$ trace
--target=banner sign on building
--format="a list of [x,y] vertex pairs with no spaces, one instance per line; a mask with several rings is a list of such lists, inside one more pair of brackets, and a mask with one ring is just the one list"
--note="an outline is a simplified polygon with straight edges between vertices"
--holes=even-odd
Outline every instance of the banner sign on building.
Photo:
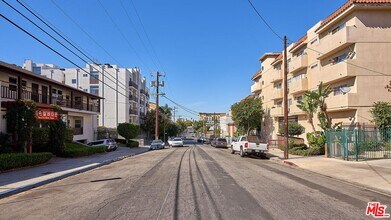
[[35,116],[37,120],[58,120],[58,113],[50,109],[37,109],[36,112]]

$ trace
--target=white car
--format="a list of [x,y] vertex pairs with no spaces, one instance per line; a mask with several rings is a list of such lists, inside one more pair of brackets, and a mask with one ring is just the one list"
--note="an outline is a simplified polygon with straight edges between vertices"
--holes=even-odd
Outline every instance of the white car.
[[163,149],[164,149],[165,144],[164,143],[163,141],[159,139],[160,140],[153,140],[153,141],[150,146],[150,150]]
[[184,143],[182,139],[180,138],[174,138],[174,139],[170,141],[170,146],[175,147],[183,147],[184,145]]

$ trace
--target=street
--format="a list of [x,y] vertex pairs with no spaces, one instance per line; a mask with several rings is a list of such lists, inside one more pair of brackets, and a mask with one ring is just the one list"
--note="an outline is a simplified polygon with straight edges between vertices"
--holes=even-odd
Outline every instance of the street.
[[293,168],[259,158],[242,158],[238,155],[231,155],[227,149],[216,149],[206,145],[193,145],[189,147],[173,148],[148,152],[49,184],[0,200],[1,219],[366,219],[365,211],[368,202],[375,201],[390,206],[391,198],[387,196],[299,169]]

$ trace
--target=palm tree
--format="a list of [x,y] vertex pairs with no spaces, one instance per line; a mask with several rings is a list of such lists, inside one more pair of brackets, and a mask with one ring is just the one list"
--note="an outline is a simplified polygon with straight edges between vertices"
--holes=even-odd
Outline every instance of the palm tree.
[[307,120],[310,124],[312,128],[314,133],[316,133],[316,130],[313,121],[314,114],[317,110],[318,106],[318,104],[315,99],[312,98],[311,93],[312,92],[305,92],[304,96],[302,101],[298,101],[298,103],[297,107],[306,113],[307,117]]
[[325,102],[327,97],[331,94],[332,90],[330,87],[330,85],[328,85],[324,87],[322,82],[318,85],[318,89],[314,91],[311,92],[311,94],[312,98],[318,102],[319,110],[318,117],[321,124],[322,129],[326,130],[327,129],[331,128],[331,120],[327,112],[327,103]]
[[165,105],[160,107],[160,113],[164,114],[167,119],[171,119],[172,115],[172,108],[170,107],[166,104]]

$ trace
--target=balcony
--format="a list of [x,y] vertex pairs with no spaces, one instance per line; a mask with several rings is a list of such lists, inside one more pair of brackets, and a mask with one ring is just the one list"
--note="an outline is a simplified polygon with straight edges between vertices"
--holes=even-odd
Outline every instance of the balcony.
[[327,111],[330,112],[334,112],[344,110],[357,109],[356,105],[357,106],[367,105],[371,103],[360,103],[359,101],[359,97],[357,93],[349,93],[345,94],[335,95],[331,94],[327,99],[326,97]]
[[299,79],[292,82],[289,86],[289,90],[290,94],[295,94],[307,91],[308,89],[308,79],[306,78],[302,78],[304,79]]
[[292,104],[292,105],[289,106],[289,115],[305,115],[306,113],[297,107],[298,102],[296,101],[295,100]]
[[129,109],[129,114],[132,115],[138,115],[138,114],[137,110],[133,109]]
[[145,90],[144,89],[140,89],[140,93],[142,94],[146,94]]
[[134,95],[130,94],[129,97],[129,101],[133,101],[137,103],[139,99]]
[[261,90],[262,88],[260,83],[259,82],[255,82],[251,87],[251,92],[254,93],[255,93]]
[[270,114],[272,117],[276,117],[283,116],[283,108],[281,107],[275,107],[277,106],[273,107],[270,109]]
[[303,55],[296,57],[292,58],[292,60],[289,64],[289,72],[293,74],[299,72],[299,71],[304,69],[307,68],[308,64],[308,55]]
[[[42,92],[33,92],[23,88],[22,92],[21,99],[30,100],[42,104],[55,104],[61,107],[71,108],[73,109],[89,111],[96,112],[100,112],[99,103],[96,99],[90,99],[89,103],[85,102],[67,99],[62,95],[58,95],[52,94],[52,97],[48,94],[42,94]],[[18,100],[18,91],[13,88],[10,89],[10,87],[2,85],[1,88],[1,97],[7,99]]]
[[129,81],[129,86],[133,87],[134,89],[138,89],[138,85],[134,82],[133,81]]
[[279,70],[275,73],[272,73],[272,78],[271,82],[273,83],[275,82],[282,81],[283,79],[283,75],[281,70]]
[[321,67],[320,71],[316,78],[320,82],[326,83],[330,83],[346,79],[346,78],[353,77],[359,75],[363,75],[367,74],[364,69],[358,67],[355,65],[360,65],[358,61],[356,60],[348,60],[345,62],[341,62],[333,64],[334,63],[330,63],[326,65]]
[[[365,37],[359,35],[366,35],[363,30],[359,31],[359,29],[355,27],[351,26],[348,26],[341,29],[334,33],[330,33],[322,38],[320,40],[319,44],[313,46],[314,51],[319,51],[317,59],[322,59],[350,45],[360,41],[362,39],[364,41]],[[365,39],[370,39],[373,37],[368,36],[369,37]]]
[[273,89],[272,94],[272,98],[273,100],[278,99],[282,99],[283,97],[283,90],[281,89],[275,89],[277,88]]

